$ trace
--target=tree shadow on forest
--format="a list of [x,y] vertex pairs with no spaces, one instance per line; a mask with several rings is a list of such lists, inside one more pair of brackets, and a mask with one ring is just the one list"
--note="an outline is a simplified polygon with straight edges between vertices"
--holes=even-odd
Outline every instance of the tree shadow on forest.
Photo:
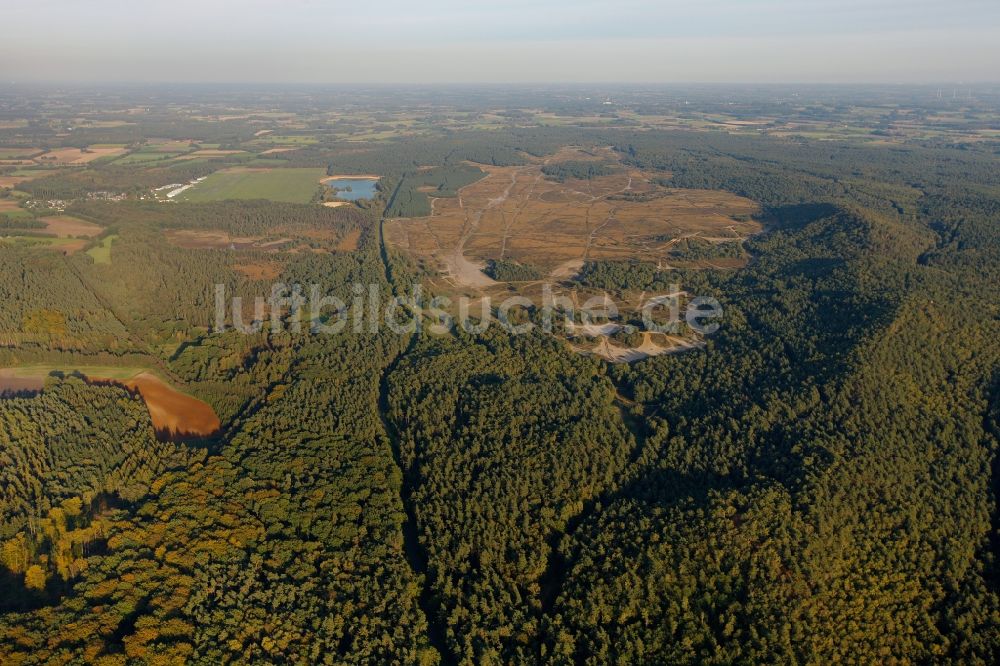
[[582,510],[569,519],[564,529],[552,535],[549,540],[549,560],[545,571],[539,580],[540,590],[539,594],[543,615],[551,612],[570,568],[577,559],[579,553],[572,553],[566,558],[560,546],[565,540],[570,538],[591,519],[596,519],[607,508],[620,501],[628,501],[659,507],[672,507],[683,503],[701,507],[707,502],[711,491],[725,490],[744,486],[745,482],[741,477],[704,472],[689,473],[667,469],[652,469],[640,474],[633,480],[587,501]]
[[777,206],[771,206],[764,209],[756,218],[764,225],[765,229],[797,229],[817,220],[832,216],[843,210],[831,203],[802,203]]
[[24,574],[14,573],[4,567],[0,566],[0,613],[17,612],[28,612],[52,605],[60,599],[68,592],[69,584],[57,576],[50,576],[44,589],[39,590],[27,587]]
[[[74,594],[74,586],[79,580],[78,576],[65,579],[50,569],[46,570],[47,579],[44,589],[34,589],[27,586],[24,573],[15,573],[0,564],[0,613],[15,612],[27,612],[58,604]],[[122,510],[133,514],[137,504],[124,499],[115,493],[103,491],[94,495],[84,513],[86,517],[86,524],[90,524],[94,519],[111,511]],[[83,544],[85,558],[107,556],[110,551],[107,538],[99,537]],[[35,557],[28,562],[28,567],[40,563]]]
[[989,548],[992,555],[992,560],[988,565],[986,571],[987,582],[995,593],[1000,593],[1000,368],[994,372],[988,393],[989,399],[985,421],[986,437],[992,439],[992,450],[993,458],[991,462],[990,487],[993,501],[990,532],[989,537]]

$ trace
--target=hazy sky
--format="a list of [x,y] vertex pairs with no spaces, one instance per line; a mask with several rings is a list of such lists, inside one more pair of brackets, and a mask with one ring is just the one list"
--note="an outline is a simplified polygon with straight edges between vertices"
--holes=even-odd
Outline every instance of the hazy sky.
[[0,81],[341,82],[913,82],[1000,80],[1000,0],[658,0],[488,0],[334,0],[4,0],[0,10]]

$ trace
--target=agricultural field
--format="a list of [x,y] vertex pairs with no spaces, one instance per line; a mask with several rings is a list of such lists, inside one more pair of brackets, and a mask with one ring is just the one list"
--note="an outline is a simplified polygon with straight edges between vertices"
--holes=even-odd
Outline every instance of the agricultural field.
[[178,196],[177,200],[193,202],[203,202],[233,199],[266,199],[277,202],[296,203],[309,203],[320,189],[320,179],[326,175],[326,170],[319,168],[267,168],[235,167],[211,174],[208,178]]
[[314,136],[302,135],[288,135],[258,134],[253,142],[254,144],[270,145],[278,144],[289,147],[300,147],[314,144],[318,142],[318,138]]
[[77,238],[81,237],[90,238],[97,235],[102,231],[102,227],[93,223],[67,215],[58,215],[60,216],[45,217],[39,218],[39,221],[46,224],[45,232],[61,238]]
[[217,432],[220,427],[219,419],[210,405],[175,389],[151,372],[145,371],[117,382],[140,393],[149,411],[152,422],[161,438],[170,439],[183,439],[209,436]]
[[14,188],[23,183],[32,180],[32,176],[23,173],[19,174],[15,172],[14,174],[6,175],[0,175],[0,188]]
[[35,148],[5,147],[0,147],[0,160],[22,160],[29,159],[44,152],[42,149]]
[[176,389],[148,369],[112,366],[82,366],[69,369],[45,365],[0,368],[0,393],[41,390],[47,377],[54,374],[64,375],[77,374],[86,377],[87,381],[96,384],[118,384],[140,394],[149,412],[152,423],[161,438],[171,440],[210,436],[220,429],[219,419],[210,405]]
[[115,160],[114,164],[120,166],[137,164],[148,165],[157,162],[166,161],[179,156],[183,153],[171,152],[165,152],[157,150],[142,150],[125,155]]
[[74,148],[62,148],[49,151],[35,158],[36,163],[50,165],[71,165],[75,166],[87,164],[99,159],[114,157],[124,154],[127,149],[123,146],[92,146],[86,149]]
[[181,153],[187,152],[191,150],[193,145],[202,145],[200,144],[194,144],[190,141],[179,140],[151,139],[142,146],[141,152]]
[[178,159],[189,160],[194,160],[204,158],[208,158],[225,157],[235,155],[245,155],[247,152],[240,150],[224,150],[212,148],[203,148],[180,156]]
[[18,199],[6,198],[8,199],[0,199],[0,214],[10,215],[10,214],[24,211],[20,208]]

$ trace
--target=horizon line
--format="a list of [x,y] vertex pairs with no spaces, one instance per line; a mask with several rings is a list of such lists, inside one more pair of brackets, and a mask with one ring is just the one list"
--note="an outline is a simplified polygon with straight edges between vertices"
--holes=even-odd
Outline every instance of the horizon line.
[[165,85],[216,86],[407,86],[421,87],[442,86],[512,86],[521,87],[558,85],[563,86],[790,86],[811,86],[840,87],[847,86],[870,87],[876,86],[917,87],[943,85],[976,86],[1000,86],[1000,80],[933,80],[917,82],[897,81],[741,81],[563,81],[556,80],[534,81],[396,81],[239,81],[214,80],[208,81],[184,80],[144,81],[138,80],[58,80],[41,79],[24,81],[10,80],[0,80],[0,86],[40,85],[57,86],[156,86]]

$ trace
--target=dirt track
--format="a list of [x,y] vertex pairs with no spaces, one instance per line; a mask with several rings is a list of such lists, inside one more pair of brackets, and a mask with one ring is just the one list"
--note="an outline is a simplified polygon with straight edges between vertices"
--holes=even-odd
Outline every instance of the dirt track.
[[676,238],[696,235],[721,241],[737,241],[760,230],[748,217],[758,209],[753,202],[725,192],[666,188],[656,184],[654,175],[631,169],[585,181],[555,182],[544,177],[540,165],[512,167],[482,167],[487,176],[461,189],[455,198],[432,198],[432,215],[420,218],[387,220],[384,233],[388,244],[437,261],[447,281],[458,287],[484,288],[496,284],[480,270],[488,259],[506,259],[531,265],[558,278],[572,274],[587,260],[639,259],[663,265]]

